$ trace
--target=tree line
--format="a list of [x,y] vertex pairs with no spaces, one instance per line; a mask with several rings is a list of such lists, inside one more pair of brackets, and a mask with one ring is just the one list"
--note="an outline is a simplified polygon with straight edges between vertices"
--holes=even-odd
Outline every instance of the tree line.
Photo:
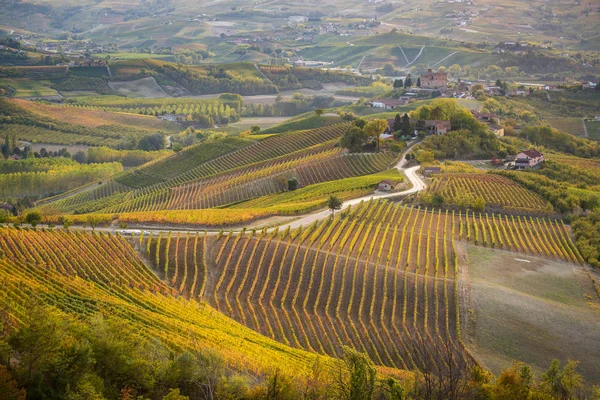
[[600,387],[586,388],[574,360],[563,365],[557,360],[553,360],[547,370],[538,378],[527,364],[515,363],[497,376],[478,366],[466,367],[455,359],[443,345],[434,353],[452,368],[442,371],[433,360],[420,371],[400,374],[382,373],[365,354],[346,348],[342,349],[342,357],[329,367],[316,361],[309,376],[291,377],[283,374],[277,369],[258,375],[232,369],[217,351],[199,346],[174,352],[158,339],[140,337],[128,331],[107,313],[95,313],[81,319],[77,319],[54,308],[30,302],[26,307],[25,317],[19,324],[14,320],[5,304],[0,313],[0,392],[5,400],[67,399],[71,400],[142,399],[184,400],[193,399],[315,399],[382,400],[438,399],[502,400],[507,399],[600,399]]

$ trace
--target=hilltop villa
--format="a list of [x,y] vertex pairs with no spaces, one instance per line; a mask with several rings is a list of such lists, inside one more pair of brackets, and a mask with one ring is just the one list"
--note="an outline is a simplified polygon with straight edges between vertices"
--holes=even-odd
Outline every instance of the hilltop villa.
[[528,168],[538,168],[544,159],[543,154],[533,149],[531,149],[519,153],[516,157],[515,164],[516,169],[522,170]]

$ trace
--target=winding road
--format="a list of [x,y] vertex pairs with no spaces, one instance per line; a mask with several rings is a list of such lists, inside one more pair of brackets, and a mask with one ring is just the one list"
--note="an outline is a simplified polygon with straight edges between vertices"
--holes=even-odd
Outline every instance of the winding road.
[[[402,167],[406,164],[406,151],[400,160],[395,166],[395,168],[406,175],[407,179],[411,182],[412,188],[399,192],[388,193],[376,191],[374,193],[343,202],[342,210],[352,206],[358,204],[362,201],[368,201],[372,199],[381,199],[401,197],[416,193],[425,189],[427,185],[417,173],[420,166],[411,167],[406,169]],[[323,210],[306,215],[297,220],[294,221],[289,224],[291,229],[297,228],[300,226],[308,226],[316,220],[320,220],[329,217],[331,214],[330,210]]]
[[[341,210],[343,210],[360,203],[362,201],[368,201],[372,199],[383,199],[401,197],[413,194],[426,189],[427,185],[417,173],[420,166],[416,166],[408,168],[403,168],[407,161],[406,155],[415,143],[413,143],[405,149],[401,158],[394,167],[400,172],[403,172],[412,185],[409,189],[399,192],[382,192],[378,191],[364,196],[345,201]],[[284,222],[278,225],[283,228],[289,225],[292,230],[301,226],[308,226],[314,222],[331,216],[331,210],[321,210],[303,216],[287,224]],[[127,231],[134,231],[138,236],[140,231],[145,231],[157,233],[179,232],[204,233],[205,229],[192,230],[194,229],[183,229],[177,226],[171,226],[159,228],[148,226],[131,226]],[[95,227],[95,231],[108,232],[124,231],[116,226],[100,227]],[[92,227],[73,226],[69,229],[91,231]],[[208,230],[208,234],[216,234],[219,229],[215,230]],[[253,221],[252,226],[257,226],[256,223],[261,221]],[[241,229],[233,229],[234,233],[241,231]],[[45,225],[38,225],[41,227],[48,227]],[[62,227],[57,224],[56,228]]]

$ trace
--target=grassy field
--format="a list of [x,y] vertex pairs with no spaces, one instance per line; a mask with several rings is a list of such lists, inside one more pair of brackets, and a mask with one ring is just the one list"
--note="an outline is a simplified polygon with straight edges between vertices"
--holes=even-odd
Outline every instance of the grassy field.
[[[252,125],[257,125],[261,127],[261,129],[266,129],[279,124],[283,123],[288,120],[288,117],[250,117],[246,118],[243,118],[239,121],[232,124],[230,126],[245,129],[249,129]],[[256,135],[251,136],[255,137]]]
[[148,77],[132,81],[112,82],[109,83],[111,88],[120,94],[129,97],[158,98],[169,97],[157,83],[153,77]]
[[587,130],[589,139],[600,141],[600,122],[598,121],[585,121],[585,123]]
[[49,87],[51,83],[50,81],[44,80],[37,81],[26,78],[14,78],[10,79],[0,79],[0,84],[5,84],[11,86],[16,90],[15,97],[26,97],[49,96],[56,96],[58,93],[53,89]]
[[279,124],[275,125],[260,132],[262,134],[281,133],[298,130],[314,129],[329,124],[340,122],[340,118],[336,116],[334,117],[319,116],[312,114],[302,118],[290,118]]
[[473,317],[468,329],[468,346],[476,358],[496,374],[516,360],[528,363],[538,372],[547,367],[554,357],[564,363],[569,359],[579,360],[582,373],[589,383],[600,383],[600,347],[589,345],[600,341],[600,302],[591,285],[591,281],[582,266],[501,251],[469,246],[467,250],[472,302],[469,314]]
[[554,128],[559,130],[563,132],[569,133],[576,136],[585,136],[585,132],[582,119],[580,118],[547,118],[548,123]]

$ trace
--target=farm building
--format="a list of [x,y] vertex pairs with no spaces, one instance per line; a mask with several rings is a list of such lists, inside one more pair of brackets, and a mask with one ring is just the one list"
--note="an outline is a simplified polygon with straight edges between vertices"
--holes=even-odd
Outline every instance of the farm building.
[[492,123],[499,124],[499,118],[497,115],[489,113],[481,113],[475,110],[471,110],[471,114],[472,114],[474,118],[481,122],[486,123]]
[[427,74],[423,74],[420,76],[421,88],[436,89],[446,89],[448,82],[448,73],[442,72],[434,73],[430,68]]
[[451,131],[451,122],[447,120],[420,120],[416,122],[416,129],[419,131],[424,131],[430,134],[440,135]]
[[378,190],[383,191],[391,191],[393,187],[393,183],[391,181],[387,180],[382,180],[384,181],[379,182],[378,186]]
[[519,153],[516,157],[515,164],[516,169],[537,168],[542,163],[543,159],[543,154],[533,149],[531,149]]
[[[414,127],[416,131],[423,131],[429,134],[444,134],[451,131],[451,125],[450,121],[444,120],[419,120],[411,118],[409,123]],[[395,119],[388,119],[388,127],[385,133],[389,134],[394,131]]]

